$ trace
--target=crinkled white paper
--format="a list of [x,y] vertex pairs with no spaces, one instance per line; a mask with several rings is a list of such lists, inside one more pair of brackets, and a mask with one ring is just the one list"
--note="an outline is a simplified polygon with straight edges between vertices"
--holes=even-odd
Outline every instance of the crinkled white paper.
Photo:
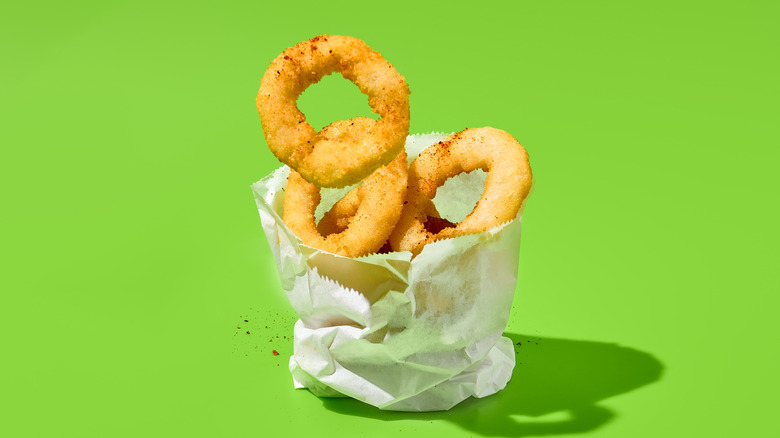
[[[485,397],[505,388],[516,362],[512,342],[502,335],[507,323],[515,289],[520,240],[520,218],[486,232],[430,243],[413,261],[409,252],[379,254],[353,259],[336,255],[303,245],[281,220],[288,167],[282,167],[253,186],[264,230],[277,264],[282,286],[299,317],[294,329],[294,353],[289,362],[295,387],[308,389],[317,396],[349,396],[382,409],[404,411],[429,411],[446,410],[469,397]],[[464,196],[476,200],[483,191],[485,173],[473,172],[461,178],[453,178],[437,194],[435,203],[442,216],[462,216],[474,206],[464,201]],[[426,147],[443,138],[444,134],[410,135],[406,147],[411,159]],[[334,202],[341,193],[323,194],[323,203]]]

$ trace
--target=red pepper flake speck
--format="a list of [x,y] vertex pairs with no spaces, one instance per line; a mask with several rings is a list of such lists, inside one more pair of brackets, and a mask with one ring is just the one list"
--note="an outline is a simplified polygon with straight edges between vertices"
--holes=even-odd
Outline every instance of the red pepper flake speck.
[[278,356],[279,355],[278,351],[274,350],[273,349],[272,353],[274,356]]

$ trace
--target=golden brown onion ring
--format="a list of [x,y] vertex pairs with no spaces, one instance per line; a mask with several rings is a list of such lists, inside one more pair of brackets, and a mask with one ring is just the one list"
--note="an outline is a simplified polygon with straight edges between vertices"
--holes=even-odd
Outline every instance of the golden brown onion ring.
[[317,225],[318,232],[323,236],[327,236],[335,233],[339,233],[345,230],[356,213],[360,205],[359,186],[348,192],[344,197],[334,204],[330,210],[325,213]]
[[[267,144],[278,159],[295,170],[306,180],[322,187],[342,187],[353,184],[367,177],[375,170],[387,164],[403,149],[409,128],[409,90],[403,76],[377,52],[373,51],[361,40],[344,36],[322,35],[289,48],[273,60],[262,79],[256,102]],[[299,109],[296,102],[301,93],[309,86],[338,70],[342,76],[356,84],[362,93],[367,95],[371,109],[382,117],[378,120],[362,117],[335,122],[316,132]]]
[[[494,128],[487,127],[465,130],[453,135],[423,151],[412,163],[409,170],[409,184],[406,203],[400,219],[389,240],[394,251],[410,251],[416,256],[427,243],[446,238],[485,231],[515,218],[530,190],[532,182],[532,174],[526,151],[510,134]],[[479,168],[487,172],[484,192],[474,209],[465,219],[453,227],[445,226],[436,234],[426,229],[426,222],[434,209],[432,200],[437,190],[447,179],[463,172],[470,172]]]
[[315,225],[314,212],[320,201],[320,188],[306,181],[295,171],[291,170],[284,198],[283,221],[305,245],[349,257],[357,257],[377,252],[387,240],[392,230],[398,221],[405,197],[407,186],[407,160],[405,152],[401,152],[391,163],[378,169],[340,201],[328,213],[333,219],[342,218],[342,225],[320,233]]

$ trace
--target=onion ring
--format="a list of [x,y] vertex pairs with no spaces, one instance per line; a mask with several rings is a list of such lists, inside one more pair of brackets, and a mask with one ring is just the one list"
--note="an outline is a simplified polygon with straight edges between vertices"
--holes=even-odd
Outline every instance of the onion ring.
[[344,197],[334,204],[330,210],[325,213],[317,225],[317,230],[321,235],[326,237],[331,234],[339,233],[345,230],[356,213],[360,204],[360,198],[358,194],[358,187],[348,192]]
[[[351,37],[322,35],[289,48],[272,61],[262,79],[256,102],[267,144],[278,159],[299,173],[304,179],[321,187],[344,187],[359,182],[380,167],[388,164],[403,149],[409,129],[409,88],[403,76],[377,52],[373,51],[362,41]],[[367,95],[372,111],[380,115],[379,120],[361,117],[335,122],[316,132],[299,109],[296,102],[301,93],[309,86],[338,70],[342,76],[356,84],[362,93]]]
[[[510,134],[494,128],[487,127],[465,130],[449,137],[423,151],[412,163],[409,170],[409,184],[406,202],[400,219],[389,240],[393,251],[411,251],[415,257],[426,244],[438,240],[485,231],[515,218],[530,190],[532,182],[532,175],[527,152]],[[432,200],[438,188],[449,178],[463,172],[470,172],[478,168],[487,172],[484,192],[471,213],[462,221],[453,227],[433,220],[437,233],[425,228],[431,216],[436,217]]]
[[390,164],[378,169],[337,203],[326,215],[326,224],[330,222],[330,229],[320,232],[315,224],[314,212],[320,201],[320,188],[306,181],[296,171],[291,170],[284,199],[283,221],[305,245],[348,257],[357,257],[377,252],[382,248],[399,219],[407,188],[407,160],[405,152],[401,152]]

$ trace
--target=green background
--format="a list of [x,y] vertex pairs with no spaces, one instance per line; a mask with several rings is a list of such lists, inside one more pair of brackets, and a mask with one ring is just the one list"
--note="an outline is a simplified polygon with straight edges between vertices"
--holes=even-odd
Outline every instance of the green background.
[[[507,436],[580,434],[609,437],[674,436],[765,436],[776,427],[778,383],[778,158],[780,15],[775,2],[660,1],[530,1],[433,6],[422,2],[95,2],[22,2],[0,7],[1,85],[0,207],[2,372],[0,376],[0,436],[292,436]],[[413,133],[493,126],[511,132],[530,152],[536,183],[525,213],[518,288],[507,333],[520,343],[514,378],[503,393],[435,414],[384,413],[350,400],[322,400],[292,386],[287,364],[294,316],[282,293],[249,186],[280,165],[266,147],[253,102],[265,68],[285,47],[322,33],[357,36],[382,53],[409,82]],[[365,98],[348,81],[332,76],[306,92],[299,103],[315,126],[370,112]]]

